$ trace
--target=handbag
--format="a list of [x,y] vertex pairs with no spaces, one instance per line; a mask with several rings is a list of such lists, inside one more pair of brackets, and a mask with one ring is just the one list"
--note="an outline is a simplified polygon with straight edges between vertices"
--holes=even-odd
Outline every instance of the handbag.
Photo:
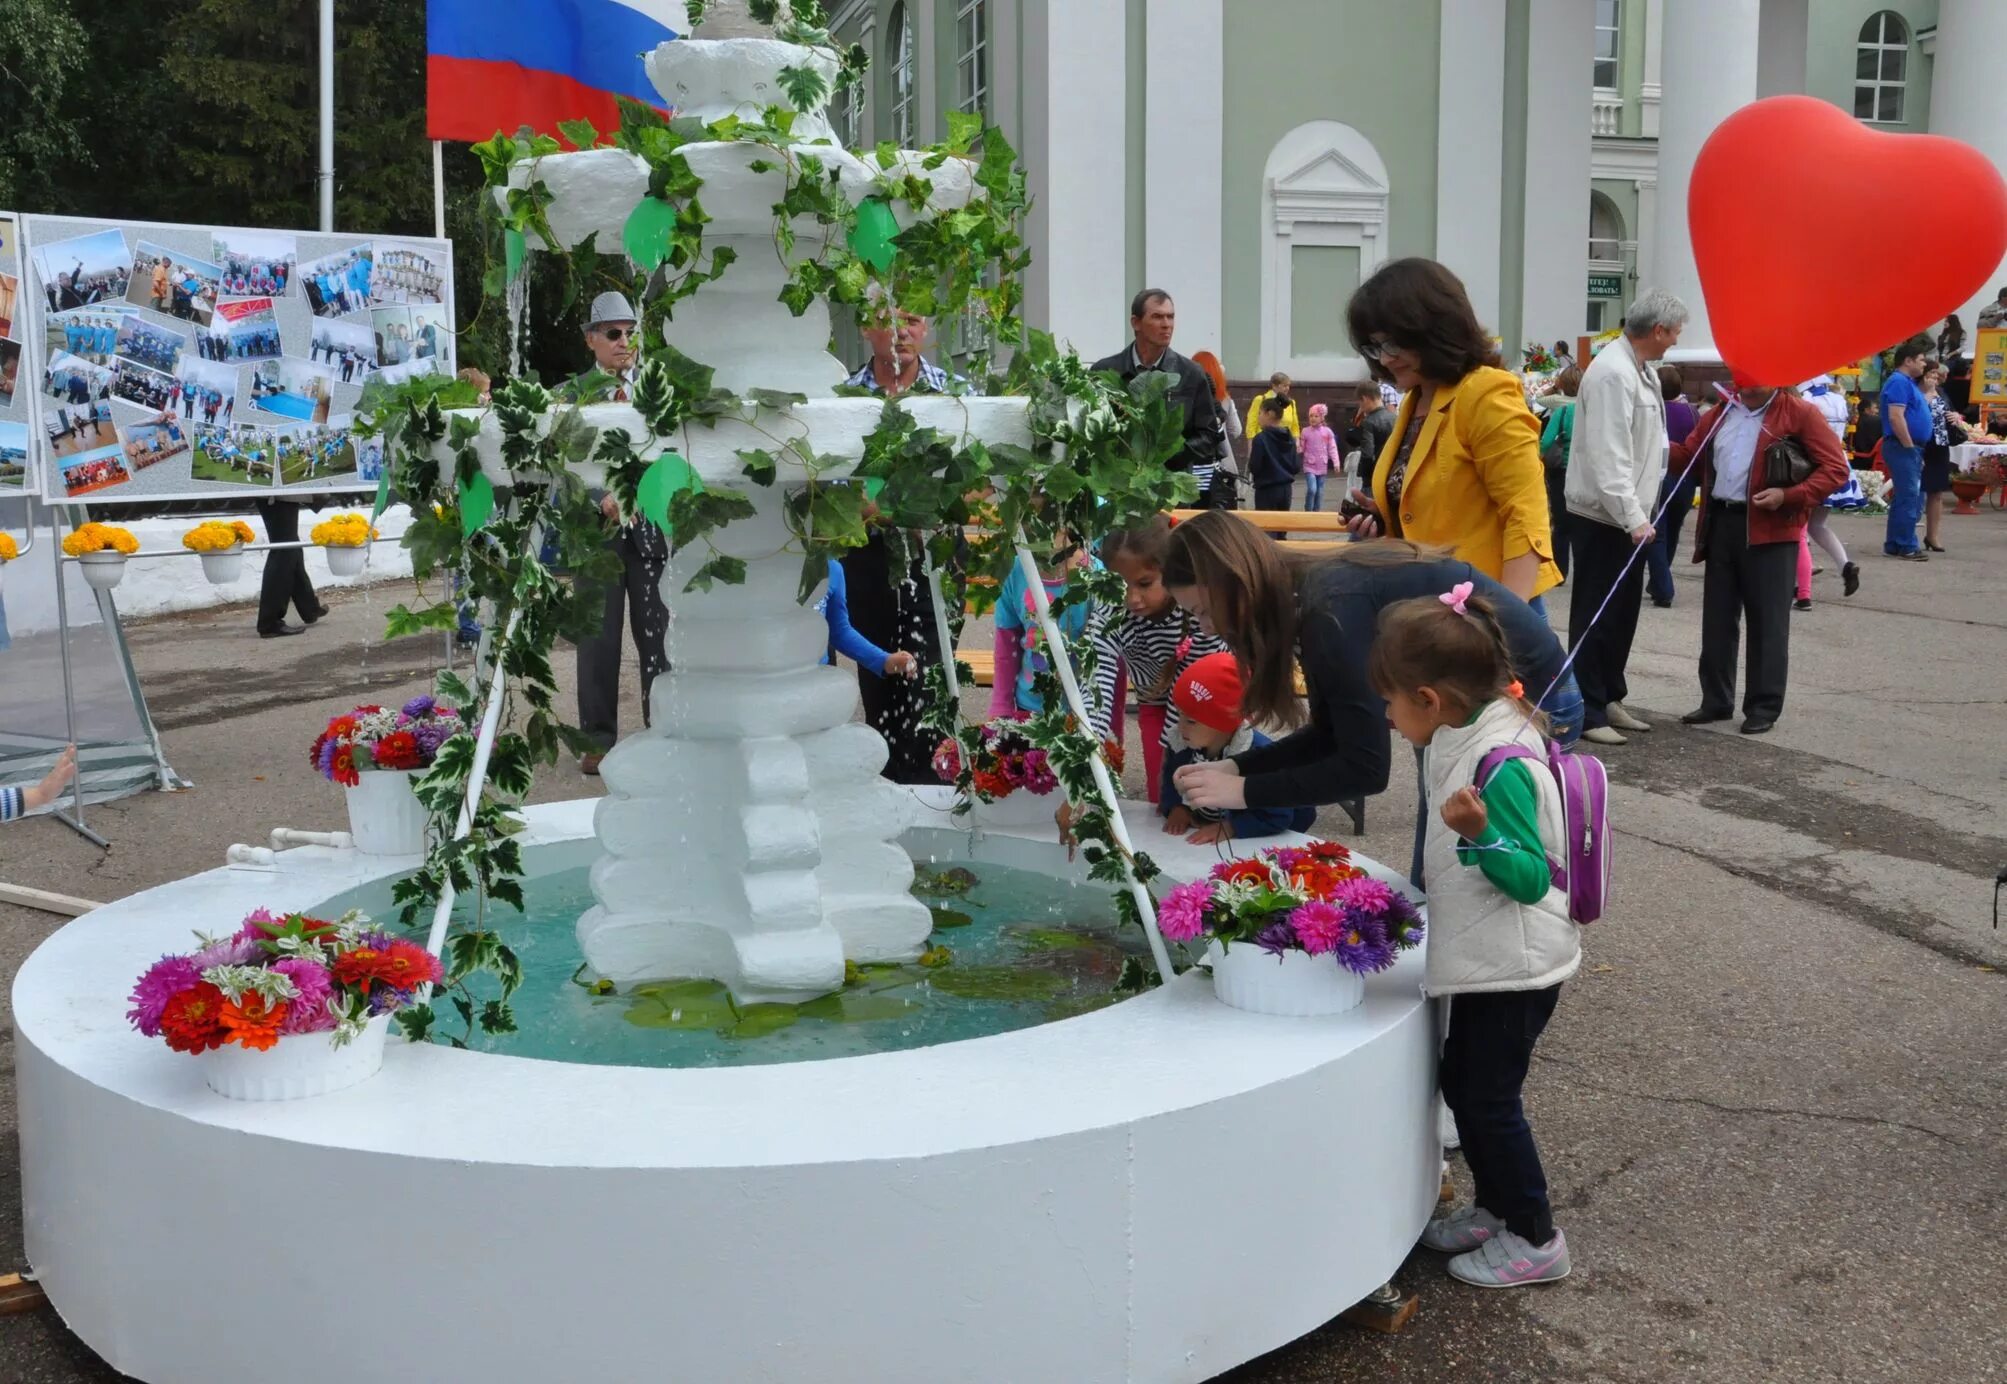
[[1787,489],[1805,483],[1815,466],[1796,436],[1785,435],[1770,445],[1764,452],[1764,486],[1773,489]]

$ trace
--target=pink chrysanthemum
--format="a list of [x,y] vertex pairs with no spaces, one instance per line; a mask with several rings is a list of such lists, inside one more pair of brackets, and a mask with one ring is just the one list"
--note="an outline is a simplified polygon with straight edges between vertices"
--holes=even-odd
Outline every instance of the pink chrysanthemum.
[[280,1029],[282,1035],[327,1031],[335,1028],[336,1020],[328,1004],[333,992],[332,977],[325,966],[308,957],[287,957],[273,962],[268,969],[292,980],[298,992]]
[[179,993],[193,988],[200,980],[200,968],[188,956],[164,956],[150,967],[138,980],[130,996],[132,1006],[127,1015],[129,1022],[146,1037],[158,1037],[161,1033],[161,1016],[169,1000]]
[[1051,769],[1047,753],[1042,750],[1030,750],[1023,757],[1023,786],[1034,795],[1041,796],[1051,793],[1059,787],[1059,781]]
[[1391,907],[1395,898],[1394,891],[1383,882],[1364,876],[1341,881],[1330,889],[1330,901],[1341,907],[1358,908],[1378,916]]
[[1335,950],[1346,929],[1345,915],[1341,908],[1322,901],[1312,901],[1301,905],[1290,913],[1288,920],[1306,951],[1312,954],[1324,954]]
[[1206,912],[1212,901],[1212,884],[1203,880],[1180,885],[1168,893],[1158,910],[1158,927],[1165,939],[1177,942],[1188,942],[1200,936],[1204,930]]
[[246,915],[242,926],[236,935],[237,939],[258,942],[264,942],[269,935],[260,925],[278,922],[278,918],[267,909],[261,908]]
[[218,966],[250,964],[264,953],[258,943],[240,935],[234,935],[200,949],[189,958],[199,971]]

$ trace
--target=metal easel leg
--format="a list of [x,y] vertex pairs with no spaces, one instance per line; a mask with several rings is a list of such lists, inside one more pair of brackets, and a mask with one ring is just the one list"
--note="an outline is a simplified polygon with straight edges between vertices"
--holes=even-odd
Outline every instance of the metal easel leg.
[[[66,731],[71,745],[77,741],[74,701],[74,683],[70,655],[63,555],[60,543],[53,541],[49,544],[52,555],[59,625],[59,655],[62,674]],[[59,809],[51,815],[101,849],[110,850],[110,842],[87,827],[84,821],[82,765],[72,781],[72,804],[70,814]],[[57,511],[51,507],[49,513],[53,540],[55,536]]]

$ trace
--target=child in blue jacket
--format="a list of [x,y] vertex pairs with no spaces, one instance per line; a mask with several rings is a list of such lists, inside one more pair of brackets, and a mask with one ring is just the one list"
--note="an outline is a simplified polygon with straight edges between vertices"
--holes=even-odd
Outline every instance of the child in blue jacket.
[[1186,764],[1221,760],[1271,742],[1245,723],[1241,714],[1242,682],[1236,660],[1231,653],[1214,653],[1193,662],[1178,678],[1172,690],[1172,704],[1179,714],[1178,730],[1162,767],[1159,808],[1168,834],[1186,834],[1190,844],[1210,844],[1309,830],[1315,819],[1314,807],[1246,809],[1222,811],[1185,806],[1174,785],[1175,772]]
[[850,658],[873,676],[913,678],[917,673],[917,659],[912,653],[904,651],[889,653],[873,643],[852,625],[848,612],[846,577],[841,563],[832,559],[829,563],[827,591],[817,607],[826,619],[830,633],[830,649],[821,661],[832,664],[837,653]]

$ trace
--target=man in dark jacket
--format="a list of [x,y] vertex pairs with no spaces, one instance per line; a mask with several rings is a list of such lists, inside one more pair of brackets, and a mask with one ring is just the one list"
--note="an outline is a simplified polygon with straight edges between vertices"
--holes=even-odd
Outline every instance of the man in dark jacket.
[[1183,449],[1166,463],[1167,470],[1192,474],[1198,482],[1201,496],[1207,492],[1223,444],[1224,432],[1210,379],[1199,365],[1169,348],[1175,327],[1175,303],[1163,289],[1147,288],[1133,298],[1131,317],[1133,340],[1131,348],[1094,363],[1094,370],[1116,372],[1126,384],[1145,371],[1161,371],[1175,377],[1166,398],[1184,412]]

